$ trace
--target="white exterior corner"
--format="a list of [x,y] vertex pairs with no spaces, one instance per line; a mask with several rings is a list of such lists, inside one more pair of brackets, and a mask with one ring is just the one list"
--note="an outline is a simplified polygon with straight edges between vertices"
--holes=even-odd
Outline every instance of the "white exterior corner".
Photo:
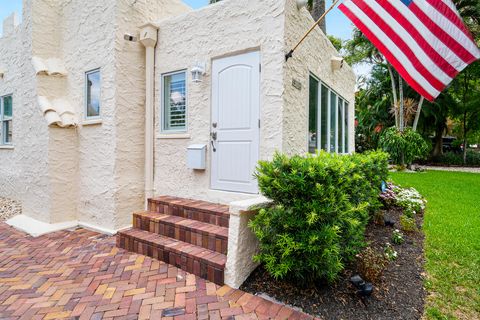
[[38,237],[47,234],[59,231],[76,228],[78,225],[77,221],[70,221],[59,223],[52,224],[43,222],[32,218],[25,215],[18,215],[6,221],[6,223],[14,228],[26,233],[34,237]]
[[253,261],[253,256],[259,252],[259,243],[256,237],[248,226],[249,221],[255,216],[259,209],[269,205],[271,201],[263,197],[259,197],[240,201],[230,202],[230,216],[228,250],[225,274],[225,284],[238,289],[259,264]]

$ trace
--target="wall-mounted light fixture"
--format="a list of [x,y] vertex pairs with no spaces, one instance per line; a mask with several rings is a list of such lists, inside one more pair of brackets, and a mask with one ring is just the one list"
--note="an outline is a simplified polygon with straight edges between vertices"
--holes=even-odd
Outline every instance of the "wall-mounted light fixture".
[[344,64],[344,58],[340,57],[337,57],[335,56],[331,58],[331,63],[332,71],[334,71],[342,69]]
[[191,71],[192,77],[192,82],[197,83],[199,83],[203,81],[203,77],[206,73],[206,64],[204,63],[197,63],[196,65],[192,67]]
[[303,9],[301,8],[307,7],[308,1],[309,0],[298,0],[296,1],[298,10]]
[[1,67],[0,70],[0,79],[3,79],[5,72]]

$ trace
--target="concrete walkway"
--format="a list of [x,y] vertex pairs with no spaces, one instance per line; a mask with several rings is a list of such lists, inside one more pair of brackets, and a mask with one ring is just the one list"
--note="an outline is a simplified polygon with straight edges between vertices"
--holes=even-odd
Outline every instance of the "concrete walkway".
[[0,222],[0,319],[167,319],[313,319],[310,316],[241,291],[232,289],[226,286],[221,287],[171,266],[144,256],[130,253],[115,247],[115,238],[102,235],[82,229],[71,231],[63,231],[37,238],[32,238]]
[[460,172],[479,173],[480,173],[480,168],[468,167],[451,167],[433,166],[423,166],[421,167],[427,170],[446,171]]

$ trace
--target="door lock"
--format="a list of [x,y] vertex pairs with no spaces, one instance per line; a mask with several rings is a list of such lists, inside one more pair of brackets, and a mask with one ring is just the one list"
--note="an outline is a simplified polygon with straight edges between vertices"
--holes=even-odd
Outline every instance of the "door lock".
[[216,150],[214,142],[215,141],[217,140],[217,132],[211,132],[211,143],[213,152],[216,152]]

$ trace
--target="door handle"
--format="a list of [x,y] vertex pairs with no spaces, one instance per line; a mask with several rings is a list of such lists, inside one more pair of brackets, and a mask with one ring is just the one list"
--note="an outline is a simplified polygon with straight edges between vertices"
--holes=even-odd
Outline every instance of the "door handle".
[[217,140],[217,132],[211,132],[211,143],[213,152],[216,152],[216,150],[214,142],[215,141]]

